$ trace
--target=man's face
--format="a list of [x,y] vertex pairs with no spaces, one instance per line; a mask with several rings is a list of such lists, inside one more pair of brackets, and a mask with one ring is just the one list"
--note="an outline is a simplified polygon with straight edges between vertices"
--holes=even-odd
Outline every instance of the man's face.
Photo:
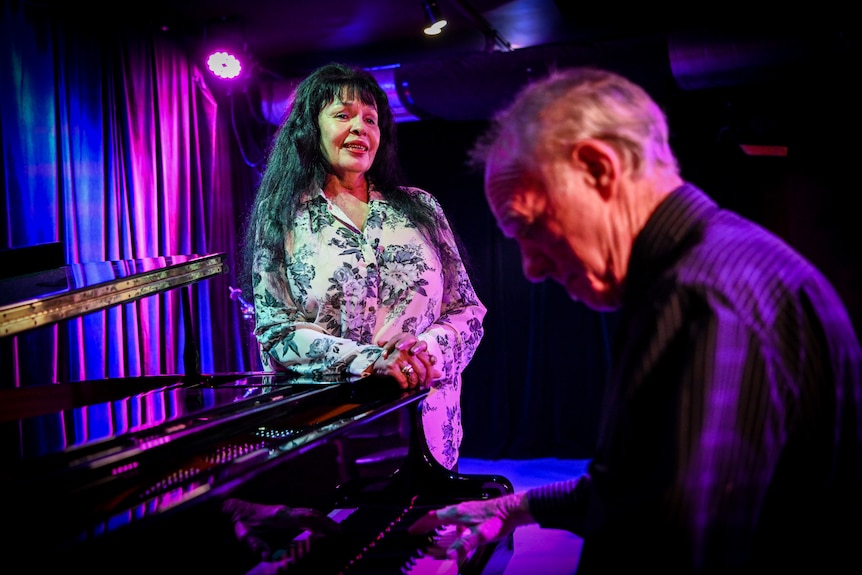
[[486,164],[485,181],[486,198],[503,234],[515,240],[520,248],[523,273],[528,280],[537,283],[550,278],[562,285],[571,297],[596,310],[615,310],[619,304],[618,290],[608,271],[609,228],[607,203],[599,192],[591,186],[589,173],[569,161],[557,161],[543,166],[541,173],[531,174],[520,168],[511,151],[515,147],[498,145]]
[[342,94],[342,98],[335,100],[321,110],[318,119],[321,135],[321,145],[323,153],[333,167],[336,174],[342,176],[348,173],[365,173],[371,168],[380,142],[380,131],[376,106],[363,103],[358,98],[348,99],[346,94]]

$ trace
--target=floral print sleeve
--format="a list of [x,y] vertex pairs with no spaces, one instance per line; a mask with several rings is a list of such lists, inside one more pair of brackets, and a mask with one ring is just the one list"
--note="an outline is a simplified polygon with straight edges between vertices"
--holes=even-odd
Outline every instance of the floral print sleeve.
[[[314,317],[307,317],[305,309],[296,303],[290,293],[275,280],[278,275],[295,274],[295,279],[301,286],[307,279],[302,273],[314,273],[314,267],[301,263],[278,265],[260,256],[253,278],[256,320],[255,333],[261,346],[263,365],[275,371],[287,371],[321,381],[341,377],[359,377],[382,354],[382,348],[332,334],[322,329]],[[337,270],[333,277],[344,274],[343,270]],[[323,317],[324,324],[332,323]]]
[[442,296],[439,308],[435,308],[437,316],[428,327],[416,334],[428,343],[430,352],[443,361],[440,367],[444,374],[444,380],[452,378],[464,370],[472,358],[484,334],[482,323],[486,310],[478,300],[460,255],[451,229],[441,207],[432,196],[426,195],[427,200],[432,202],[441,225],[443,243],[438,248],[440,253],[443,284]]
[[308,200],[298,214],[286,245],[286,261],[275,261],[266,254],[258,253],[253,270],[256,334],[265,366],[319,380],[330,380],[335,376],[362,376],[383,351],[377,344],[401,332],[413,332],[427,343],[444,375],[426,399],[422,414],[429,446],[437,459],[450,468],[456,460],[461,437],[460,410],[461,374],[471,359],[483,335],[482,323],[486,310],[474,292],[442,208],[433,196],[418,188],[404,188],[434,206],[442,227],[441,246],[428,245],[419,230],[372,189],[365,229],[357,230],[346,216],[320,192]]

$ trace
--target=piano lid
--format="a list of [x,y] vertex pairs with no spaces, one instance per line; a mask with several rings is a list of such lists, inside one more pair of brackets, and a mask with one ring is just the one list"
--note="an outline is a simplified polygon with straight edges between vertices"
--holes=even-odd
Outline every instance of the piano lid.
[[170,289],[190,284],[226,272],[225,253],[204,255],[175,255],[138,259],[71,264],[63,267],[0,280],[0,337],[8,336],[128,302]]
[[[101,381],[87,382],[59,411],[0,423],[0,505],[16,532],[17,544],[43,546],[54,551],[92,543],[148,523],[188,505],[198,505],[224,495],[299,456],[359,430],[422,399],[428,391],[402,391],[394,380],[370,377],[353,382],[327,382],[288,378],[283,374],[217,376],[191,385],[164,377],[144,378],[151,388],[122,396],[109,390]],[[71,383],[53,388],[65,388],[80,385]]]

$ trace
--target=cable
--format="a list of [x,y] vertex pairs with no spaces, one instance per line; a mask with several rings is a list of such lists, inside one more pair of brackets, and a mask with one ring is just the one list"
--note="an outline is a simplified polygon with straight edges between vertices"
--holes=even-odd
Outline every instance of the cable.
[[249,158],[244,148],[239,134],[237,129],[234,104],[234,93],[232,90],[229,95],[230,103],[230,114],[232,131],[237,143],[238,148],[245,164],[250,167],[256,169],[264,162],[265,157],[262,155],[260,159],[256,162],[252,162]]

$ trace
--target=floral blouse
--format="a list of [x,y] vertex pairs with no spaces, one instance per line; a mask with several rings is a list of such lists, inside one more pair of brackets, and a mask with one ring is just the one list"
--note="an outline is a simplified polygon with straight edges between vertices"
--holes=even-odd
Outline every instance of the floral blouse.
[[[264,367],[322,381],[343,377],[354,378],[365,376],[383,351],[376,343],[402,332],[412,332],[428,344],[428,351],[438,359],[436,366],[443,374],[423,401],[422,420],[428,448],[438,462],[451,469],[457,462],[462,436],[460,401],[461,374],[473,356],[483,334],[482,322],[487,309],[478,299],[467,274],[441,206],[433,196],[419,188],[403,188],[433,206],[440,222],[445,243],[435,250],[416,227],[386,201],[380,193],[371,189],[366,229],[359,231],[338,206],[318,191],[297,213],[291,235],[286,237],[286,262],[275,262],[265,254],[256,254],[253,275],[257,335]],[[279,276],[288,278],[286,283],[275,281]]]

